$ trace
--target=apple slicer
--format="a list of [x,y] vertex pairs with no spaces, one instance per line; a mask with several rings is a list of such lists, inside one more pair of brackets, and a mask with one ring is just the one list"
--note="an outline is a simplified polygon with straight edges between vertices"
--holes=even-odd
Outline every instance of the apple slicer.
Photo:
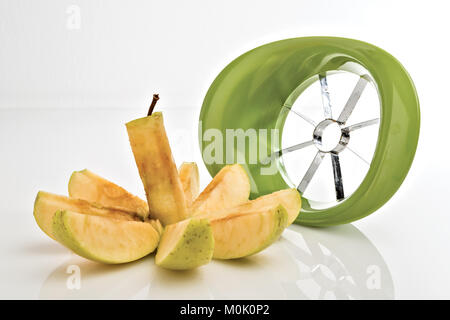
[[[296,188],[302,195],[302,209],[295,223],[313,226],[325,226],[347,223],[371,214],[389,200],[398,189],[405,178],[412,163],[418,142],[420,123],[419,101],[414,85],[406,70],[395,58],[385,51],[368,43],[350,39],[331,37],[305,37],[283,40],[267,44],[245,53],[233,61],[219,74],[210,87],[204,100],[200,116],[200,145],[205,165],[213,176],[226,164],[238,162],[244,166],[249,174],[252,188],[251,194],[252,198],[286,188]],[[212,162],[204,155],[212,141],[203,139],[205,132],[211,129],[222,134],[222,138],[217,140],[223,154],[223,161]],[[227,132],[243,132],[246,144],[227,141]],[[250,141],[252,131],[258,140],[256,152]]]

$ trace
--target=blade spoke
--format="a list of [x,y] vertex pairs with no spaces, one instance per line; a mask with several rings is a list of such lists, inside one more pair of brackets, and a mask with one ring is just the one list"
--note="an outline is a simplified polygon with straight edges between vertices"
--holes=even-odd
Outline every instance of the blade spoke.
[[369,166],[370,166],[370,162],[369,162],[365,159],[358,153],[354,151],[354,150],[347,146],[346,149],[347,149],[355,155],[361,160],[367,164]]
[[337,154],[332,153],[331,156],[332,164],[333,168],[334,180],[336,195],[336,200],[340,200],[344,199],[344,192],[342,176],[340,162],[339,155]]
[[342,124],[345,124],[348,119],[352,113],[358,101],[368,82],[367,80],[362,77],[358,80],[358,81],[344,107],[337,121]]
[[332,119],[332,110],[330,98],[330,93],[329,95],[328,88],[327,79],[325,75],[319,75],[319,79],[321,88],[322,102],[324,110],[324,114],[326,119]]
[[312,120],[312,119],[301,113],[292,109],[292,107],[289,107],[285,105],[282,106],[287,109],[291,112],[298,116],[307,122],[311,125],[315,127],[317,125],[315,121]]
[[322,162],[323,159],[325,155],[325,153],[318,151],[310,166],[307,171],[303,177],[301,182],[300,183],[297,188],[300,193],[304,193],[309,184],[318,168]]
[[365,121],[355,124],[349,126],[344,129],[348,131],[349,132],[353,131],[369,126],[374,125],[379,123],[379,118],[374,118],[376,119],[373,119]]
[[283,149],[276,152],[278,155],[279,156],[283,155],[284,154],[292,152],[297,150],[302,149],[309,146],[314,144],[314,141],[312,140],[310,141],[309,141],[294,145]]
[[313,140],[309,141],[308,141],[291,146],[274,152],[268,157],[261,161],[262,164],[267,164],[271,161],[275,160],[277,157],[281,157],[283,155],[294,151],[299,150],[314,144]]

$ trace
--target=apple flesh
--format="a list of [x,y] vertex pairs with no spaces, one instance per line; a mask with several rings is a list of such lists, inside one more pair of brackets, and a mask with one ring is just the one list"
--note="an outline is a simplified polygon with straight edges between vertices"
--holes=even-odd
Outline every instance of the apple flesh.
[[147,219],[149,212],[147,202],[130,193],[123,188],[110,181],[109,181],[86,169],[84,170],[73,172],[70,178],[68,186],[69,196],[74,198],[81,199],[94,203],[96,203],[104,207],[113,207],[125,211],[129,211],[137,214],[143,219]]
[[38,226],[49,236],[54,239],[52,228],[52,220],[54,215],[57,210],[65,210],[74,211],[85,214],[100,216],[111,218],[118,220],[131,221],[142,221],[137,215],[119,210],[110,208],[104,208],[100,206],[92,204],[84,200],[71,198],[46,192],[42,191],[39,191],[35,200],[33,213]]
[[157,232],[161,235],[163,234],[164,228],[159,220],[155,219],[148,219],[144,221],[150,223]]
[[52,226],[53,233],[56,240],[77,254],[88,259],[99,262],[110,264],[116,264],[130,262],[141,258],[149,254],[155,250],[159,242],[160,236],[150,223],[133,221],[126,221],[90,215],[82,214],[70,211],[58,210],[53,217]]
[[210,262],[214,251],[214,239],[210,222],[206,219],[196,219],[189,219],[173,224],[166,226],[159,245],[155,260],[156,264],[164,268],[176,270],[183,270],[195,268]]
[[250,182],[247,174],[244,168],[238,164],[225,166],[221,169],[204,190],[196,199],[190,208],[191,217],[225,210],[247,202],[250,194]]
[[179,175],[185,196],[186,202],[187,207],[190,207],[195,199],[196,199],[199,193],[199,173],[197,165],[195,162],[183,162],[179,169]]
[[282,205],[286,209],[288,216],[288,225],[292,224],[297,217],[301,209],[301,197],[297,189],[294,188],[290,189],[286,189],[274,192],[244,203],[234,208],[210,213],[198,216],[198,217],[209,218],[217,218],[224,217],[230,214],[230,212],[238,212],[242,214],[247,213],[252,213],[256,211],[261,211],[272,208],[278,205]]
[[242,213],[238,211],[232,212],[225,216],[210,219],[215,242],[213,258],[218,259],[235,259],[249,256],[259,252],[266,248],[276,241],[286,227],[288,222],[288,214],[286,210],[283,206],[279,205],[262,211],[250,213],[251,212]]

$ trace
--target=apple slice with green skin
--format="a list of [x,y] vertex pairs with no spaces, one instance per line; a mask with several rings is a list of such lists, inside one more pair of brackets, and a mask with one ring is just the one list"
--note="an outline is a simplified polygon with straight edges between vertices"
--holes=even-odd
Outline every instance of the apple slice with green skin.
[[297,217],[301,209],[301,197],[299,192],[294,188],[290,189],[286,189],[274,192],[249,201],[234,208],[206,214],[198,216],[204,218],[216,218],[225,217],[231,213],[229,212],[252,213],[257,211],[261,211],[272,208],[278,205],[282,205],[286,209],[288,216],[288,225],[292,224]]
[[87,169],[79,171],[74,171],[70,178],[68,186],[69,196],[75,198],[82,199],[94,203],[96,203],[104,207],[109,207],[118,208],[124,211],[129,211],[138,214],[142,219],[146,219],[149,213],[147,202],[132,194],[116,184],[103,178]]
[[178,270],[183,270],[192,269],[200,266],[209,263],[212,258],[214,250],[214,239],[210,222],[206,219],[194,219],[189,219],[173,224],[166,226],[159,245],[155,260],[157,265],[167,269]]
[[287,210],[288,218],[287,225],[291,225],[295,220],[299,214],[301,209],[301,198],[300,194],[297,189],[291,188],[278,191],[260,197],[250,201],[240,206],[236,209],[243,213],[247,212],[251,212],[255,210],[261,210],[272,207],[277,204],[281,205]]
[[190,207],[195,199],[196,199],[199,193],[199,173],[197,165],[195,162],[183,162],[179,169],[179,175],[180,179],[186,199],[186,203],[187,207]]
[[191,215],[194,216],[216,212],[231,208],[247,202],[250,194],[250,182],[247,174],[244,168],[238,164],[229,165],[222,168],[203,191],[196,199],[190,208]]
[[71,211],[66,211],[58,210],[53,217],[53,233],[56,240],[77,254],[91,260],[104,263],[111,264],[127,263],[141,258],[149,254],[155,250],[159,242],[160,236],[150,223],[144,222],[118,220],[104,217],[82,214]]
[[38,226],[49,236],[54,239],[52,228],[52,222],[53,216],[57,210],[67,210],[74,211],[85,214],[107,217],[117,219],[115,220],[136,221],[142,220],[137,215],[119,210],[110,208],[105,208],[88,202],[84,200],[71,198],[42,191],[39,191],[35,200],[33,213]]
[[213,232],[215,242],[213,259],[233,259],[240,258],[252,255],[261,251],[269,246],[278,239],[287,225],[288,221],[288,214],[282,205],[278,206],[258,212],[250,213],[246,213],[234,212],[224,217],[214,218],[210,220]]
[[126,126],[131,146],[141,179],[143,183],[149,207],[149,215],[153,218],[159,219],[163,225],[171,224],[183,220],[187,217],[187,208],[184,193],[175,163],[172,154],[164,126],[162,112],[157,112],[152,114],[153,108],[158,98],[155,94],[154,98],[147,117],[137,119],[127,123]]

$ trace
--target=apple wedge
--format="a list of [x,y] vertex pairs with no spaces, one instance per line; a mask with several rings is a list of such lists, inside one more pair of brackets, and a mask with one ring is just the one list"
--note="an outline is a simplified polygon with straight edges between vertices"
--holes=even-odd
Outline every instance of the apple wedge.
[[288,214],[282,205],[266,209],[260,212],[248,213],[233,212],[224,217],[214,218],[210,220],[215,241],[213,258],[218,259],[232,259],[245,257],[259,252],[267,247],[277,240],[287,225],[288,219]]
[[119,208],[120,210],[133,212],[139,215],[142,219],[146,219],[149,213],[147,202],[130,193],[123,188],[109,181],[86,169],[79,171],[74,171],[70,178],[68,186],[69,196],[75,198],[84,200],[101,205],[103,207],[110,207]]
[[157,232],[161,235],[163,234],[164,228],[158,219],[148,219],[144,221],[150,223]]
[[155,250],[158,244],[160,236],[150,223],[133,221],[125,221],[102,217],[77,213],[72,211],[58,210],[53,217],[52,230],[56,240],[77,254],[88,259],[103,263],[116,264],[130,262],[141,258],[149,254]]
[[192,269],[208,263],[212,258],[214,247],[214,240],[210,223],[207,219],[194,219],[185,220],[177,223],[166,226],[159,245],[155,260],[157,265],[167,269],[180,270]]
[[290,189],[286,189],[271,193],[272,194],[265,195],[250,201],[240,206],[236,209],[244,213],[251,212],[257,210],[262,210],[270,208],[277,204],[282,205],[286,210],[288,217],[287,225],[291,225],[295,220],[299,214],[301,207],[301,198],[300,194],[296,188],[292,188]]
[[195,199],[196,199],[199,193],[199,173],[197,165],[195,162],[183,162],[179,169],[179,175],[180,179],[183,189],[186,201],[187,207],[190,207]]
[[191,216],[196,216],[213,212],[219,212],[229,208],[231,208],[247,202],[250,194],[250,182],[247,174],[244,168],[238,164],[225,166],[221,169],[204,190],[196,199],[190,208]]
[[34,210],[33,214],[38,225],[47,235],[54,239],[52,228],[52,222],[53,216],[57,210],[64,210],[75,211],[80,213],[117,219],[117,220],[134,221],[140,221],[140,219],[137,215],[122,211],[110,208],[104,208],[90,203],[84,200],[71,198],[42,191],[39,191],[36,197],[34,205]]
[[294,222],[298,215],[301,209],[301,197],[297,189],[293,188],[291,189],[286,189],[274,192],[246,202],[234,208],[216,212],[212,212],[197,216],[200,218],[215,218],[226,217],[231,212],[238,212],[242,214],[249,213],[253,213],[257,211],[263,211],[274,207],[281,204],[286,210],[288,215],[288,226]]
[[131,121],[126,124],[127,131],[129,136],[130,143],[139,172],[146,194],[149,210],[150,217],[159,219],[163,225],[168,225],[183,220],[187,217],[187,211],[185,198],[182,186],[169,144],[165,130],[163,120],[163,116],[161,112],[156,112],[149,116]]

